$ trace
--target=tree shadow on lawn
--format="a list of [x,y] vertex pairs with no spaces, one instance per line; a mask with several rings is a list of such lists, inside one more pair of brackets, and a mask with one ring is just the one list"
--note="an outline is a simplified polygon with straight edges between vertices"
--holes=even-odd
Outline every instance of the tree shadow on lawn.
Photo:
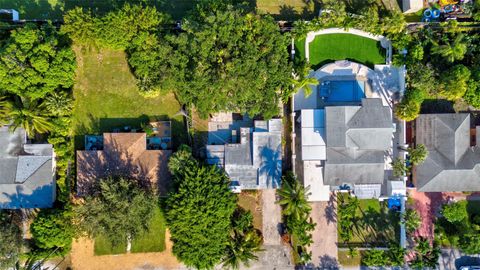
[[376,246],[378,245],[387,246],[389,242],[399,242],[399,213],[389,210],[385,205],[381,205],[380,211],[369,206],[365,211],[360,208],[362,215],[355,221],[356,235],[367,245],[372,245]]

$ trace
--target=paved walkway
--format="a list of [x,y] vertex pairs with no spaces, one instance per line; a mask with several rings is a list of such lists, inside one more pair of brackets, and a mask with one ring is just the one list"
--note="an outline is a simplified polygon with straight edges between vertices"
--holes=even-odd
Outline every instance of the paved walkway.
[[408,192],[410,197],[414,200],[413,208],[418,212],[422,220],[422,223],[415,233],[415,236],[420,237],[418,236],[426,237],[433,240],[434,234],[434,225],[433,223],[436,215],[443,201],[442,193],[436,192],[418,192],[415,190],[409,190]]
[[263,231],[264,245],[263,247],[264,251],[257,254],[259,258],[258,261],[253,262],[247,267],[242,265],[241,269],[258,270],[290,270],[295,268],[291,259],[291,249],[286,245],[282,244],[280,232],[282,220],[281,211],[281,207],[276,203],[276,190],[272,189],[262,190]]
[[310,203],[312,210],[311,218],[316,225],[315,229],[312,234],[313,238],[313,244],[309,246],[309,249],[312,253],[312,260],[313,266],[319,269],[338,269],[337,235],[336,203],[335,197],[331,196],[329,202],[314,202]]

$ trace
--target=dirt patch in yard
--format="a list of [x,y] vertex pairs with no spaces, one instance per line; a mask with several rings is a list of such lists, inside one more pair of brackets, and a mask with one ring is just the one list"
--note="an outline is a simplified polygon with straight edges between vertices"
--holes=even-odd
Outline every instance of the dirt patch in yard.
[[262,214],[262,203],[261,199],[262,197],[262,193],[259,189],[259,191],[244,191],[239,194],[238,195],[238,205],[239,205],[246,210],[252,211],[254,227],[259,230],[261,231],[262,229],[263,223]]
[[[97,256],[94,255],[94,241],[87,238],[82,238],[75,240],[72,246],[71,257],[71,264],[73,269],[78,270],[95,270],[99,269],[120,270],[135,269],[141,267],[151,267],[149,268],[161,267],[161,269],[180,269],[183,267],[172,253],[172,242],[168,240],[166,242],[166,249],[162,252],[143,253]],[[168,229],[166,232],[166,239],[171,239]]]

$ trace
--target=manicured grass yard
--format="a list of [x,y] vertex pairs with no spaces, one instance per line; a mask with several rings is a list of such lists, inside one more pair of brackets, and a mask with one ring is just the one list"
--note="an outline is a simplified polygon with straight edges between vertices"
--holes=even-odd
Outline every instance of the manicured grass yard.
[[[375,64],[381,64],[385,63],[385,49],[383,49],[378,41],[371,39],[351,34],[327,34],[316,36],[315,39],[309,44],[310,54],[310,62],[315,70],[316,69],[330,62],[347,59],[372,67]],[[305,58],[305,39],[300,39],[295,42],[296,57]]]
[[[154,215],[149,225],[149,231],[143,235],[139,236],[137,239],[133,239],[131,246],[131,253],[157,252],[161,252],[165,250],[165,238],[166,222],[162,211],[160,207],[156,207],[154,211]],[[95,238],[94,251],[94,255],[102,255],[121,254],[126,252],[126,243],[122,245],[116,246],[112,246],[110,242],[106,237],[101,236]]]
[[113,246],[108,238],[103,236],[99,236],[95,238],[94,249],[94,254],[99,256],[100,255],[122,254],[126,252],[126,243],[123,245]]
[[83,135],[106,132],[111,132],[113,128],[120,128],[128,125],[134,128],[140,128],[140,124],[153,120],[172,120],[172,135],[175,147],[186,140],[186,133],[181,116],[172,117],[179,111],[180,106],[172,93],[163,94],[154,98],[145,98],[139,94],[134,77],[131,73],[128,66],[125,53],[120,51],[90,49],[90,50],[75,48],[78,65],[76,83],[74,87],[75,107],[73,120],[76,149],[82,148],[84,139]]
[[340,265],[345,266],[359,266],[361,263],[361,261],[364,251],[358,251],[358,255],[354,257],[352,257],[350,256],[348,251],[340,250],[338,252],[338,261]]
[[136,239],[132,240],[131,253],[148,252],[162,252],[165,248],[165,239],[166,221],[163,214],[162,210],[158,207],[154,210],[154,215],[150,223],[149,228],[150,228],[148,232]]
[[[386,201],[380,202],[375,199],[367,199],[365,200],[359,200],[359,207],[356,214],[356,219],[354,223],[353,236],[350,243],[360,246],[365,246],[366,243],[382,247],[386,247],[389,242],[392,241],[399,242],[399,213],[389,211]],[[339,235],[338,243],[343,243],[339,233]],[[349,196],[346,194],[340,194],[337,196]]]

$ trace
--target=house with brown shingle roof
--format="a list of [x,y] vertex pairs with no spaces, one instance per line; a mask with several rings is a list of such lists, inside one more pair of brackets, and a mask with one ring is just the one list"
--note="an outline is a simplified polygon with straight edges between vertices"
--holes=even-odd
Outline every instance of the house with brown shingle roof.
[[104,133],[103,136],[91,136],[88,141],[86,146],[86,150],[77,151],[77,195],[82,196],[90,194],[94,191],[95,184],[99,179],[111,176],[116,177],[125,177],[134,179],[145,185],[149,185],[161,195],[166,195],[170,185],[170,175],[168,171],[167,163],[172,151],[161,149],[150,149],[146,133],[132,133]]

